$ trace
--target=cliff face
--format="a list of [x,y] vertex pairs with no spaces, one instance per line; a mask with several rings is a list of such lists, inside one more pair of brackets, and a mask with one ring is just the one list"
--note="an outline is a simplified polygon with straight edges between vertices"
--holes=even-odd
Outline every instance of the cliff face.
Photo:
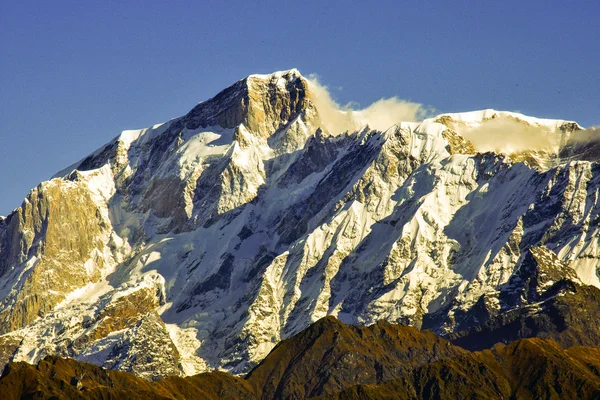
[[30,192],[23,205],[6,219],[2,242],[2,257],[0,263],[0,275],[6,282],[3,288],[2,311],[0,315],[0,333],[6,333],[27,326],[39,316],[43,316],[70,293],[86,284],[98,282],[102,276],[102,272],[112,261],[112,255],[109,247],[110,223],[102,211],[107,212],[93,202],[88,186],[82,182],[73,182],[56,179],[42,184]]
[[[454,340],[475,336],[480,329],[494,329],[497,341],[542,334],[568,344],[597,345],[598,331],[584,327],[595,309],[599,279],[600,170],[596,162],[561,158],[561,152],[581,127],[572,122],[540,119],[493,110],[440,116],[420,122],[401,122],[382,132],[365,127],[355,132],[339,132],[333,127],[322,127],[313,84],[293,70],[267,75],[254,75],[241,80],[180,118],[146,129],[124,132],[97,151],[33,190],[21,207],[0,223],[0,361],[37,361],[49,354],[63,355],[155,379],[169,375],[189,375],[217,368],[243,375],[260,362],[279,341],[297,333],[322,317],[333,315],[345,322],[370,324],[383,319],[431,329]],[[514,153],[483,152],[471,132],[492,121],[506,122],[558,144],[542,151]],[[515,337],[508,327],[525,314],[538,322],[535,329],[520,329]],[[532,313],[541,301],[549,307]],[[560,312],[543,314],[554,306]]]
[[307,81],[302,77],[296,69],[266,76],[262,75],[253,75],[233,85],[219,94],[209,101],[201,103],[189,112],[184,118],[185,128],[192,129],[220,126],[231,130],[242,124],[251,132],[258,134],[261,138],[267,138],[312,107],[309,98]]
[[479,350],[491,347],[496,343],[505,343],[526,337],[538,337],[551,339],[566,347],[580,345],[597,346],[600,341],[600,331],[594,321],[594,315],[600,311],[600,288],[581,284],[574,271],[563,262],[551,251],[544,247],[534,247],[529,250],[519,268],[507,283],[499,288],[498,298],[482,296],[476,305],[466,312],[457,315],[458,323],[454,333],[447,337],[455,343],[471,350]]

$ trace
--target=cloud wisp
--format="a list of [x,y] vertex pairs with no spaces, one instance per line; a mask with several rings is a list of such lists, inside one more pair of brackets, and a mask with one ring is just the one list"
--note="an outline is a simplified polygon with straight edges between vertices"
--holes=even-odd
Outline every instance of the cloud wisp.
[[457,130],[460,134],[472,143],[477,150],[482,152],[489,151],[494,151],[509,154],[528,150],[532,151],[551,150],[557,150],[561,138],[559,134],[550,131],[547,127],[531,125],[519,120],[511,118],[498,118],[484,121],[479,126],[473,127],[462,127]]
[[356,131],[367,125],[373,129],[383,131],[396,124],[405,121],[421,121],[432,112],[421,104],[399,99],[395,97],[379,100],[364,109],[355,109],[351,105],[341,106],[333,99],[327,87],[321,84],[315,75],[309,75],[307,80],[312,99],[318,111],[321,122],[327,130],[333,133],[340,133],[346,131]]
[[483,121],[478,127],[457,127],[456,129],[460,134],[471,142],[477,150],[482,152],[489,151],[501,152],[507,154],[516,153],[524,151],[541,151],[556,152],[561,151],[560,147],[566,145],[572,146],[600,141],[600,127],[594,127],[576,131],[565,137],[559,132],[544,126],[532,125],[514,118],[497,118]]
[[[418,103],[404,100],[395,97],[379,100],[365,108],[359,108],[351,104],[341,105],[334,100],[327,86],[321,84],[317,76],[312,74],[307,77],[311,99],[317,109],[322,128],[334,134],[357,131],[367,125],[373,129],[384,131],[392,126],[401,122],[419,122],[433,115],[433,110]],[[454,126],[455,130],[466,139],[470,141],[479,152],[491,151],[510,154],[528,151],[539,151],[555,153],[560,152],[561,140],[565,139],[560,133],[547,126],[530,124],[520,119],[508,117],[503,117],[486,120],[476,126]],[[593,127],[588,129],[575,132],[569,137],[570,144],[596,141],[600,142],[600,128]]]
[[596,142],[600,141],[600,126],[596,126],[574,132],[569,141],[575,144],[580,144],[585,143]]

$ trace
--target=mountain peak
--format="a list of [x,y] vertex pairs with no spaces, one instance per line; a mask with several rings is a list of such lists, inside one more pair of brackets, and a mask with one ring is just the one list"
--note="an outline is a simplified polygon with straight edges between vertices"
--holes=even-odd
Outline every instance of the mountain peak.
[[303,77],[297,68],[293,68],[288,70],[276,71],[272,73],[268,74],[251,74],[246,78],[241,80],[254,79],[268,80],[277,79],[289,79],[293,80],[299,78],[303,78]]
[[442,123],[452,123],[469,126],[479,125],[487,121],[503,119],[509,119],[515,121],[519,121],[534,126],[542,127],[553,131],[558,129],[567,130],[579,130],[583,129],[579,124],[574,121],[570,121],[559,119],[538,118],[525,115],[519,112],[503,111],[492,109],[483,109],[474,111],[455,113],[443,113],[434,118]]
[[211,99],[200,103],[184,117],[186,127],[194,129],[198,128],[218,125],[227,128],[233,128],[243,123],[251,131],[265,138],[285,125],[290,122],[311,106],[307,95],[308,83],[295,68],[290,70],[277,72],[267,75],[251,75],[239,81],[222,91]]

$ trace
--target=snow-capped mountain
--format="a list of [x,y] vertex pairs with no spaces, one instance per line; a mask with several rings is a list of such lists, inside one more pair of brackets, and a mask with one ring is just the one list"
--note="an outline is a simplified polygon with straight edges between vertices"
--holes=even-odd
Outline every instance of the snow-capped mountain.
[[[574,141],[582,128],[574,122],[533,118],[516,113],[490,110],[442,115],[419,122],[400,121],[383,131],[361,126],[355,131],[341,131],[322,119],[313,83],[294,70],[265,75],[252,75],[193,108],[187,115],[147,129],[123,132],[105,146],[32,190],[19,208],[0,222],[0,361],[37,361],[47,353],[67,356],[111,368],[127,370],[149,379],[167,375],[188,375],[217,368],[241,374],[257,363],[282,339],[287,338],[328,314],[348,323],[371,324],[381,319],[432,328],[441,335],[451,335],[474,327],[473,312],[485,301],[489,316],[539,303],[535,296],[507,301],[507,292],[521,294],[524,271],[535,270],[537,287],[541,292],[560,280],[600,287],[599,206],[600,169]],[[532,258],[549,261],[555,268],[529,267]]]

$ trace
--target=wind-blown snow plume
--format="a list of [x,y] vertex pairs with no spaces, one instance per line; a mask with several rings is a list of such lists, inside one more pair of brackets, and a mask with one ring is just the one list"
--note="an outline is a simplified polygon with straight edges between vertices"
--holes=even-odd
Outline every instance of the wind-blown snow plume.
[[333,99],[327,87],[320,83],[317,76],[310,74],[308,81],[312,99],[315,103],[322,123],[330,132],[337,133],[348,131],[355,131],[367,125],[374,129],[383,131],[395,124],[404,121],[421,121],[431,112],[421,104],[399,99],[395,97],[379,100],[363,109],[353,109],[351,105],[341,106]]
[[477,150],[482,152],[489,151],[495,151],[509,154],[510,153],[528,150],[541,150],[554,148],[560,143],[560,137],[551,132],[547,127],[530,125],[519,120],[510,118],[497,118],[483,121],[479,126],[459,128],[459,133],[471,142]]
[[600,126],[596,126],[585,129],[574,132],[570,139],[570,141],[577,143],[586,143],[600,141]]

